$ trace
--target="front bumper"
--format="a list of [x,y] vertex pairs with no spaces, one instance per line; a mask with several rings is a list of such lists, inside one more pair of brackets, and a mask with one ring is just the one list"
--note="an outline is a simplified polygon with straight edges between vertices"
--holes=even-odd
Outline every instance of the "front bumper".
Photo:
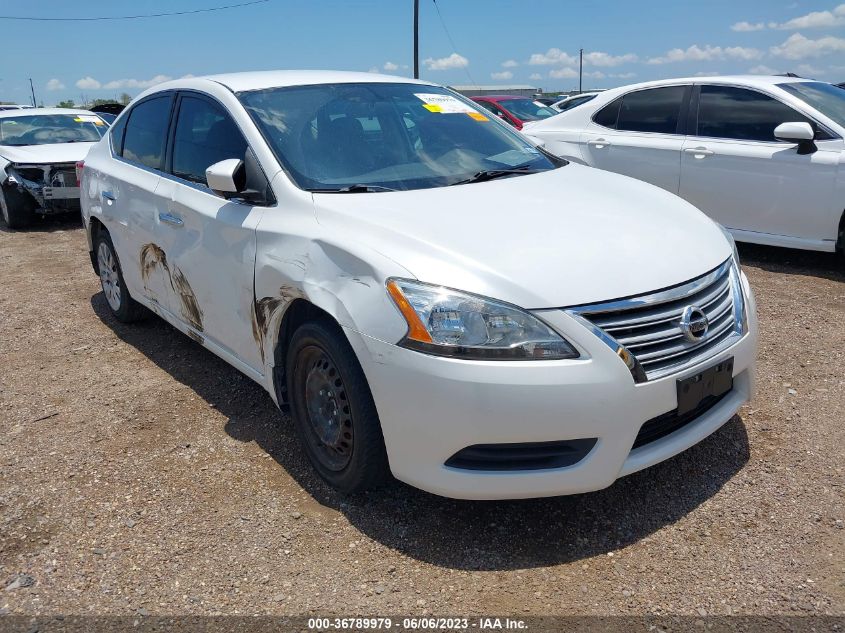
[[[605,344],[561,310],[543,312],[543,317],[585,353],[582,359],[558,361],[462,361],[423,354],[346,329],[367,378],[379,413],[391,470],[398,479],[424,490],[444,496],[467,499],[503,499],[564,495],[596,490],[609,486],[618,478],[663,461],[701,441],[728,421],[753,394],[757,332],[756,307],[746,279],[742,278],[749,324],[747,333],[732,346],[675,375],[635,385],[629,369]],[[464,447],[480,444],[548,442],[598,437],[596,445],[585,458],[571,466],[541,470],[479,471],[446,467],[445,462]],[[733,387],[717,405],[672,434],[631,450],[642,423],[677,407],[676,381],[729,357],[733,357]]]

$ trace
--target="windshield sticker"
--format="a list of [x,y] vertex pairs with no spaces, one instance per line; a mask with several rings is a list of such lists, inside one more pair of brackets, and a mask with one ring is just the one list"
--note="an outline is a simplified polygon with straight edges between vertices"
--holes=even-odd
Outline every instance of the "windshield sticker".
[[103,121],[98,117],[94,115],[77,115],[74,119],[75,122],[83,123],[93,123],[96,125],[104,125]]
[[488,117],[479,112],[467,112],[468,116],[477,121],[489,121]]
[[423,102],[423,107],[432,112],[443,113],[467,113],[476,112],[473,108],[450,95],[421,93],[414,95]]

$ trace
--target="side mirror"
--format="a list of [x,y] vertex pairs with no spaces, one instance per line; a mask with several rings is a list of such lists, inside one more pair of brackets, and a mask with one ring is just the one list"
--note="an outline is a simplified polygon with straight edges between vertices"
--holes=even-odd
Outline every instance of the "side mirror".
[[243,192],[246,186],[246,172],[243,161],[239,159],[227,159],[213,164],[206,169],[206,178],[208,186],[211,190],[225,198],[229,198],[234,197]]
[[798,154],[807,154],[815,152],[817,148],[814,142],[815,135],[815,131],[809,123],[805,122],[785,122],[776,127],[774,131],[774,136],[779,140],[789,142],[798,143]]

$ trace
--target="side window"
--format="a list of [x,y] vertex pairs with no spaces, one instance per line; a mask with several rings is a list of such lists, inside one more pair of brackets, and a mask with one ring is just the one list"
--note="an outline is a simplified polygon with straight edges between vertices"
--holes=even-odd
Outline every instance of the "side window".
[[482,101],[480,102],[476,102],[476,104],[481,106],[491,112],[497,116],[503,116],[504,114],[502,110],[497,106],[490,102]]
[[686,88],[685,86],[669,86],[638,91],[628,94],[623,97],[617,125],[617,130],[670,134],[676,134],[681,109]]
[[161,169],[170,112],[171,97],[168,95],[144,101],[133,107],[129,114],[123,141],[122,156],[127,159],[155,169]]
[[206,183],[206,169],[211,165],[222,160],[234,158],[244,160],[247,142],[229,115],[218,106],[205,99],[188,96],[183,96],[180,103],[176,126],[172,157],[172,173],[180,178],[204,184]]
[[816,127],[813,122],[790,107],[773,98],[755,91],[727,86],[703,85],[701,89],[698,113],[698,136],[758,141],[776,141],[773,130],[783,122],[807,122]]
[[617,121],[621,107],[622,101],[621,97],[608,104],[593,116],[593,121],[597,124],[607,128],[614,129],[616,128]]

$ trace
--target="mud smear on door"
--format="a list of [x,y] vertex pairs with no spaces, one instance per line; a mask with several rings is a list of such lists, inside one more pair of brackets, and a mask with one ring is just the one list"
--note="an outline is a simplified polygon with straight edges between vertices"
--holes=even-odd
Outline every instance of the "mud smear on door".
[[253,337],[258,345],[262,361],[263,362],[265,358],[264,344],[271,319],[274,313],[281,308],[288,305],[297,298],[302,298],[303,294],[296,288],[289,286],[281,286],[279,289],[279,296],[275,297],[266,297],[254,300],[252,310],[252,325]]
[[182,317],[196,330],[200,332],[204,331],[203,320],[203,314],[196,297],[187,279],[179,268],[175,266],[171,269],[165,253],[158,245],[152,243],[142,246],[140,253],[140,264],[141,274],[145,289],[152,298],[157,300],[153,280],[153,275],[157,270],[167,282],[170,288],[178,298]]

